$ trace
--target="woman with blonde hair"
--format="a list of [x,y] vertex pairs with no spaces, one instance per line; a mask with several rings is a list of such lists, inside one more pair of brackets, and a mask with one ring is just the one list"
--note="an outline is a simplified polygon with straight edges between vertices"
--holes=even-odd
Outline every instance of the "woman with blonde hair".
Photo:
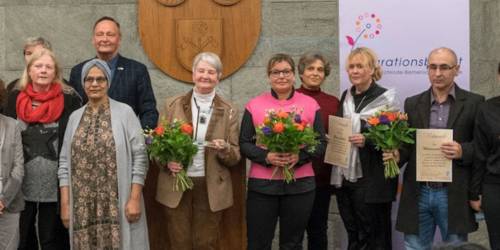
[[370,48],[360,47],[352,50],[347,59],[346,68],[352,87],[343,92],[337,116],[351,119],[353,126],[353,134],[349,139],[352,144],[351,154],[348,169],[336,166],[332,170],[331,183],[337,187],[337,201],[340,214],[348,234],[348,249],[391,249],[391,206],[396,194],[397,178],[385,179],[382,152],[375,149],[374,145],[367,143],[365,137],[362,133],[366,131],[366,119],[384,108],[397,109],[395,91],[384,88],[376,83],[382,76],[382,71],[376,55]]
[[[37,249],[39,244],[43,249],[53,249],[65,244],[66,239],[60,237],[58,232],[61,221],[58,214],[58,182],[57,175],[59,154],[62,144],[64,133],[69,116],[72,112],[81,106],[80,98],[73,89],[62,82],[61,72],[54,54],[50,50],[40,49],[34,53],[27,64],[20,81],[9,94],[5,114],[18,120],[20,124],[24,154],[24,160],[25,174],[22,186],[26,208],[21,212],[20,221],[20,240],[19,249]],[[34,225],[38,226],[38,230],[34,230]]]

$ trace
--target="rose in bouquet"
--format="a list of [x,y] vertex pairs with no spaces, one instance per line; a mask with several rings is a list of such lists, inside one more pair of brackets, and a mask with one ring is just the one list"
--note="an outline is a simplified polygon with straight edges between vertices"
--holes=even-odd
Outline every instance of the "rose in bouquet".
[[[262,124],[258,126],[256,131],[258,144],[266,148],[271,152],[298,154],[301,148],[306,148],[308,152],[313,153],[319,143],[317,139],[318,135],[302,116],[297,112],[295,110],[291,112],[268,110],[265,118]],[[289,183],[295,180],[293,166],[286,166],[281,169],[285,183]],[[273,175],[274,175],[279,168],[275,168]]]
[[193,188],[193,182],[187,175],[187,168],[191,163],[198,149],[196,145],[194,145],[192,139],[193,127],[189,124],[185,122],[177,120],[173,120],[170,124],[163,120],[160,125],[153,130],[151,129],[145,130],[147,149],[150,159],[154,160],[163,166],[167,165],[170,162],[176,162],[181,164],[183,168],[179,172],[175,174],[175,180],[173,190],[178,191],[183,191]]
[[[375,115],[367,119],[368,128],[368,132],[364,133],[365,137],[374,144],[377,150],[390,151],[395,150],[400,148],[402,143],[413,144],[415,143],[414,139],[414,128],[410,128],[407,121],[408,119],[407,114],[400,112],[386,111],[376,112]],[[389,160],[384,162],[384,174],[385,178],[395,178],[399,173],[399,168],[394,158]]]

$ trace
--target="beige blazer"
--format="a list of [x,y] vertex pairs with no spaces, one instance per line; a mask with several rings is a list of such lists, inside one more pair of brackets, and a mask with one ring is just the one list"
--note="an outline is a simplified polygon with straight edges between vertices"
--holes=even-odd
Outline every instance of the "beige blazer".
[[[224,100],[219,96],[215,94],[213,106],[213,112],[210,119],[206,135],[206,141],[210,141],[214,139],[224,139],[229,142],[230,148],[228,152],[222,153],[210,148],[206,148],[205,153],[205,174],[210,208],[214,212],[225,209],[233,205],[233,194],[230,167],[238,165],[241,158],[238,139],[239,137],[239,117],[238,112],[234,105]],[[175,119],[192,122],[191,100],[192,96],[192,91],[185,94],[167,99],[160,115],[160,121],[165,118],[168,123]],[[178,206],[184,192],[172,190],[175,179],[165,166],[158,166],[161,168],[158,176],[156,200],[167,207],[174,208]]]

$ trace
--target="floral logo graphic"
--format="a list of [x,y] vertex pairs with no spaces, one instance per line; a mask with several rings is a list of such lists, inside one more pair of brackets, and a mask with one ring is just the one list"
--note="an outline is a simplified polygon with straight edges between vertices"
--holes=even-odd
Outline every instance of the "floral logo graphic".
[[381,34],[382,26],[381,19],[374,13],[371,14],[367,12],[366,13],[359,15],[356,20],[355,25],[355,31],[357,35],[355,39],[351,36],[346,36],[347,41],[350,46],[352,51],[360,38],[366,39],[368,40],[377,38]]

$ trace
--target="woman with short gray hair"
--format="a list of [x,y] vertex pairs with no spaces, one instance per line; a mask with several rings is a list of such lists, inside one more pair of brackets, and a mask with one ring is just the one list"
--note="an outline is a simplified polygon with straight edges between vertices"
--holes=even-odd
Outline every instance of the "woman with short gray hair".
[[[190,165],[186,167],[172,159],[166,166],[161,166],[158,177],[156,200],[163,205],[163,209],[166,216],[170,249],[219,249],[219,236],[223,211],[233,205],[233,189],[230,168],[235,167],[241,160],[238,142],[239,128],[239,118],[237,110],[233,104],[220,97],[216,92],[216,87],[219,83],[222,73],[222,65],[218,56],[210,52],[203,52],[194,57],[192,74],[194,85],[193,89],[187,93],[167,99],[160,117],[169,123],[176,119],[193,123],[193,141],[198,147],[198,151]],[[187,168],[186,172],[194,184],[193,189],[184,191],[174,190],[175,176],[182,168]]]

